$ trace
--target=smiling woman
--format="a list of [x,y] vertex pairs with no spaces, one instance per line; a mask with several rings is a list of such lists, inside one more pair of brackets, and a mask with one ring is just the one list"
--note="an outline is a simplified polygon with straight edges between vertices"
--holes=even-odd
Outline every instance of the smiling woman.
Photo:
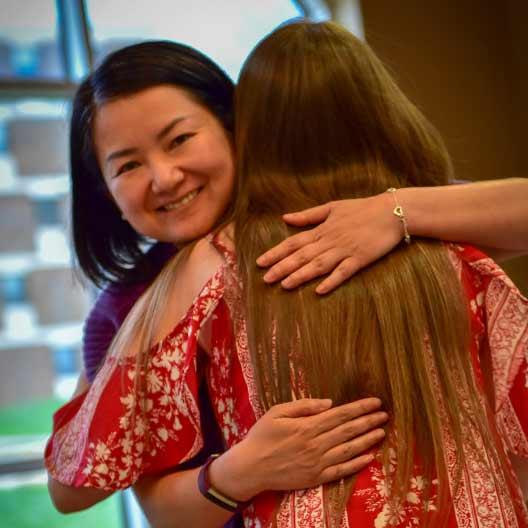
[[[245,513],[255,524],[276,514],[281,526],[313,526],[313,518],[322,526],[330,516],[346,527],[349,503],[356,525],[361,514],[364,526],[385,525],[392,507],[405,502],[405,519],[398,525],[419,524],[422,516],[453,513],[442,508],[459,481],[475,445],[466,446],[460,427],[474,425],[498,470],[483,469],[507,503],[517,499],[517,489],[508,497],[510,468],[503,469],[503,453],[497,455],[483,408],[472,385],[477,348],[466,349],[466,312],[450,257],[469,279],[462,284],[476,310],[472,328],[482,327],[489,268],[502,288],[510,288],[495,265],[475,250],[454,247],[449,258],[441,244],[417,240],[368,270],[333,295],[318,301],[309,285],[294,296],[264,285],[254,263],[259,253],[290,234],[280,217],[294,202],[298,208],[352,195],[346,204],[378,204],[394,246],[402,239],[401,226],[386,186],[446,182],[451,170],[440,140],[370,57],[361,44],[332,26],[309,26],[311,36],[339,36],[339,61],[328,61],[326,56],[306,72],[328,74],[329,64],[338,65],[346,83],[309,82],[305,98],[283,91],[311,80],[298,69],[298,57],[318,58],[305,50],[326,51],[313,38],[301,38],[293,53],[265,55],[263,62],[283,59],[298,82],[270,88],[269,81],[285,78],[246,66],[250,79],[259,71],[265,75],[238,85],[247,98],[263,97],[252,106],[238,93],[237,130],[240,182],[256,182],[250,193],[240,185],[236,240],[242,280],[253,307],[241,304],[229,232],[215,233],[183,252],[161,274],[128,314],[92,387],[57,413],[55,431],[46,451],[53,496],[64,493],[66,507],[84,508],[115,490],[135,483],[154,525],[217,526],[254,496],[253,508]],[[201,127],[158,137],[176,119],[193,115],[193,109],[165,113],[159,121],[144,113],[160,107],[151,101],[124,130],[112,127],[107,137],[111,148],[96,155],[102,165],[113,154],[128,149],[127,157],[101,178],[106,198],[119,216],[129,206],[138,225],[150,215],[185,222],[184,208],[194,212],[215,174],[175,160],[200,159],[184,155],[201,136]],[[381,430],[356,436],[386,418],[380,412],[361,422],[350,419],[379,405],[376,399],[345,403],[364,394],[383,394],[394,412],[390,438],[407,439],[395,445],[398,474],[392,479],[392,455],[388,445],[376,460],[355,455],[384,436]],[[227,451],[199,469],[171,471],[197,454],[206,438],[200,384],[204,382],[214,411],[213,421],[220,425]],[[91,104],[96,148],[99,115],[120,100],[125,104],[168,84],[152,74],[151,84]],[[121,67],[142,80],[144,76],[130,59],[144,47],[124,49],[105,64],[107,80]],[[444,401],[455,442],[455,467],[443,462],[443,428],[438,427]],[[320,485],[345,477],[370,464],[356,480],[357,495],[346,493],[353,481],[324,488]],[[364,67],[388,90],[362,89]],[[290,400],[292,395],[331,396],[343,406],[328,410],[330,400]],[[170,205],[196,190],[200,193],[180,210],[168,211]],[[326,111],[314,114],[310,90],[316,89]],[[138,108],[128,103],[115,119],[127,120]],[[160,51],[151,46],[153,74],[159,72]],[[459,410],[460,394],[467,396],[473,417]],[[302,127],[294,123],[311,115],[318,126]],[[423,298],[434,301],[414,309],[407,300]],[[277,179],[291,173],[295,185],[281,186]],[[342,171],[333,164],[351,157],[351,168]],[[424,350],[423,335],[430,337],[432,361]],[[442,384],[438,390],[428,382],[439,371]],[[433,276],[430,297],[427,283],[420,289],[428,270]],[[208,502],[213,491],[232,500]],[[350,128],[335,135],[338,118]],[[512,297],[522,311],[525,304],[512,289]],[[475,262],[484,262],[484,272],[471,270]],[[434,464],[442,478],[437,493]],[[150,187],[135,186],[143,174]],[[245,335],[244,314],[248,314],[249,335]],[[290,29],[285,28],[270,36],[271,41]],[[247,64],[260,63],[258,51]],[[104,490],[90,496],[87,486]],[[364,98],[346,99],[358,91]],[[270,490],[287,490],[286,494],[270,494]],[[114,187],[122,182],[122,198]],[[310,511],[299,523],[294,517]],[[252,133],[243,135],[244,123]],[[411,390],[399,391],[408,382]],[[310,237],[313,230],[298,234]]]
[[[104,375],[102,370],[95,376],[115,334],[132,306],[178,245],[203,235],[228,213],[233,185],[233,168],[231,143],[233,86],[228,77],[208,59],[197,51],[180,44],[165,42],[148,42],[122,49],[111,56],[81,85],[74,102],[71,131],[71,146],[74,240],[79,263],[85,274],[97,284],[113,283],[102,294],[85,327],[85,365],[89,381],[97,385]],[[336,470],[347,475],[364,466],[370,458],[363,452],[384,437],[380,425],[388,419],[385,413],[377,411],[382,403],[373,397],[329,410],[329,400],[302,400],[277,408],[258,421],[259,428],[245,444],[249,452],[237,461],[244,461],[244,468],[233,466],[220,480],[245,482],[254,472],[253,457],[248,453],[276,447],[276,438],[284,439],[281,449],[275,449],[267,463],[272,472],[260,478],[263,488],[302,488],[331,479]],[[181,516],[191,515],[192,519],[180,521],[182,526],[204,526],[204,515],[216,527],[230,517],[225,510],[212,505],[199,494],[196,485],[197,468],[209,454],[226,449],[216,430],[217,416],[213,415],[206,385],[198,377],[199,393],[194,395],[204,447],[195,442],[188,454],[193,459],[176,468],[177,490],[171,485],[171,496],[177,504],[189,504],[190,510],[159,517],[177,523]],[[62,456],[68,449],[67,421],[86,397],[86,392],[56,413],[55,428],[58,433],[48,445],[49,491],[58,509],[69,512],[85,508],[106,497],[111,492],[78,488],[79,480],[71,480],[70,465]],[[195,285],[182,280],[177,298],[180,302]],[[171,244],[156,244],[145,255],[143,243],[153,239]],[[322,433],[333,429],[337,431],[323,443],[318,441]],[[153,320],[147,312],[136,322],[140,326]],[[292,434],[302,425],[309,432],[305,435]],[[207,368],[208,359],[200,354],[200,368]],[[300,467],[310,468],[299,479]],[[89,431],[85,424],[79,424],[79,431]],[[318,445],[316,451],[307,448],[312,444]],[[173,403],[180,398],[176,396],[168,399]],[[81,383],[81,392],[87,387]]]
[[182,89],[164,84],[102,105],[96,114],[93,131],[96,154],[108,189],[123,217],[136,231],[153,239],[178,245],[195,239],[215,226],[229,204],[234,184],[234,170],[230,138],[218,119]]

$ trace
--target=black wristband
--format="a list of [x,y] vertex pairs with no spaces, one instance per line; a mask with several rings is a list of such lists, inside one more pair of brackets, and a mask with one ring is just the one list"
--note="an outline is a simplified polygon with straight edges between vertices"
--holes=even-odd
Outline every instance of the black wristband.
[[220,455],[218,454],[212,454],[207,460],[200,470],[198,477],[198,486],[199,490],[204,497],[222,508],[234,513],[239,512],[248,507],[251,501],[239,502],[229,497],[215,489],[210,482],[208,472],[210,464]]

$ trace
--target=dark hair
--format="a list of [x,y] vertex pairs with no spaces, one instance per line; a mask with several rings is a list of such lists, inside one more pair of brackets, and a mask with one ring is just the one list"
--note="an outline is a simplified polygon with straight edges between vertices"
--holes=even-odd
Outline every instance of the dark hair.
[[92,125],[97,108],[108,101],[134,94],[149,88],[166,84],[175,85],[184,89],[201,104],[217,117],[226,130],[231,132],[233,127],[233,106],[234,84],[218,65],[200,52],[183,44],[166,41],[151,41],[132,45],[121,49],[109,55],[80,85],[73,101],[70,134],[70,154],[72,197],[72,226],[74,247],[78,264],[84,274],[99,287],[109,283],[127,283],[148,280],[157,272],[158,267],[153,267],[145,256],[143,249],[148,241],[121,218],[121,213],[111,198],[96,160],[92,135]]

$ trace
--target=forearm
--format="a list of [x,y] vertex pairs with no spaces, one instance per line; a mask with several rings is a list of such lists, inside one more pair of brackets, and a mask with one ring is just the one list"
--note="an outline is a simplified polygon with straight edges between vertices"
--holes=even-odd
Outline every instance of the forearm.
[[[272,407],[256,423],[243,440],[229,449],[211,463],[208,469],[209,482],[215,490],[237,502],[246,502],[266,490],[282,490],[305,489],[351,475],[371,463],[370,455],[364,454],[383,438],[385,432],[379,427],[387,421],[386,413],[378,411],[381,403],[377,398],[368,398],[330,409],[331,402],[327,400],[301,399]],[[184,526],[199,526],[203,528],[216,528],[224,525],[232,515],[229,511],[217,506],[202,496],[197,485],[199,468],[160,476],[144,478],[134,486],[137,498],[154,528],[166,528]]]
[[177,472],[161,477],[148,477],[141,480],[134,487],[135,493],[149,521],[153,528],[170,528],[184,526],[199,526],[203,528],[220,528],[232,517],[232,513],[218,506],[204,498],[199,491],[197,484],[199,468],[190,470]]
[[522,254],[528,252],[528,178],[513,178],[509,179],[432,188],[406,188],[398,190],[398,198],[404,209],[407,218],[409,230],[412,235],[469,243],[478,246]]
[[49,494],[54,505],[57,510],[62,513],[71,513],[80,511],[88,508],[107,498],[115,492],[89,488],[80,488],[64,485],[52,478],[48,476],[48,488]]

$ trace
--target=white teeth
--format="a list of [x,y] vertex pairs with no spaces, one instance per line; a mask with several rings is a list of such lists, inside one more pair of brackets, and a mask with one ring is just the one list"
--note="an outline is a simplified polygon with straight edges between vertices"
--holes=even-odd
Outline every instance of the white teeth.
[[195,190],[187,194],[179,200],[175,202],[168,204],[163,207],[166,210],[174,210],[188,203],[196,197],[199,191]]

